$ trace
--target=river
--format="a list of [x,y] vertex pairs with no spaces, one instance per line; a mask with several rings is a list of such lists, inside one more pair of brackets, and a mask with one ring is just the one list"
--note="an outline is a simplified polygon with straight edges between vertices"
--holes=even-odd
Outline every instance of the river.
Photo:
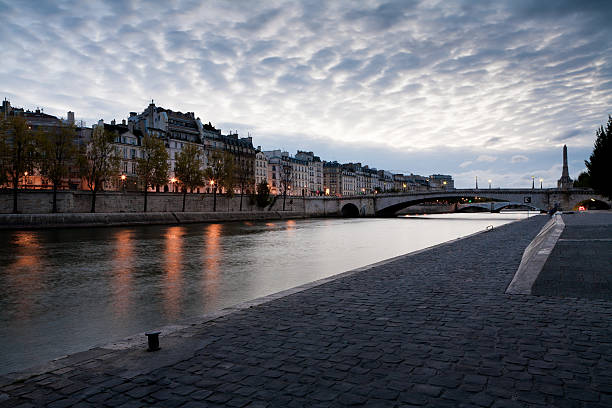
[[403,254],[483,230],[490,225],[494,227],[529,216],[524,213],[491,214],[487,213],[408,216],[386,219],[321,219],[197,224],[174,226],[149,226],[0,232],[0,374],[27,368],[57,357],[158,327],[174,323],[395,256]]

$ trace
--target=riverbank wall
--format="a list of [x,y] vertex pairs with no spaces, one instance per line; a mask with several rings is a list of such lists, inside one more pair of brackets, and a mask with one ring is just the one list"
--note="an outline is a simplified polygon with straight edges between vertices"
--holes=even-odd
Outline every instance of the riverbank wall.
[[[287,196],[284,207],[282,197],[272,198],[272,203],[264,208],[258,207],[253,201],[249,195],[228,197],[227,195],[218,194],[215,201],[213,194],[194,194],[188,193],[185,198],[185,212],[256,212],[293,211],[306,212],[304,198]],[[139,213],[144,211],[144,194],[140,192],[99,192],[96,196],[96,212],[103,213]],[[45,214],[52,212],[53,195],[51,191],[45,190],[31,190],[18,192],[18,213],[23,214]],[[57,191],[57,203],[58,213],[90,213],[92,193],[88,191]],[[164,193],[150,192],[147,196],[147,212],[182,212],[183,193]],[[0,213],[11,213],[13,208],[13,196],[12,191],[1,191],[0,196]]]

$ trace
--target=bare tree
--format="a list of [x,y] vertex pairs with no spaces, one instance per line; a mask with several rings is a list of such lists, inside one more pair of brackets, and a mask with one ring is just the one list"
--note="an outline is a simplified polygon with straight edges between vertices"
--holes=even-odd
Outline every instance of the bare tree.
[[233,156],[228,152],[213,151],[209,162],[209,166],[204,171],[205,178],[210,180],[213,192],[213,211],[216,211],[216,196],[218,190],[222,191],[224,187],[229,195],[233,194],[234,180],[234,175]]
[[293,173],[292,175],[292,168],[290,164],[282,164],[281,169],[281,182],[283,189],[283,211],[285,211],[286,205],[286,198],[287,192],[291,187]]
[[254,184],[254,176],[253,161],[246,157],[242,156],[238,156],[238,163],[236,171],[238,184],[240,188],[240,211],[242,211],[243,203],[243,199],[245,188],[249,190],[253,188]]
[[0,135],[0,163],[2,166],[0,179],[4,179],[3,181],[12,184],[13,194],[13,214],[18,212],[17,203],[19,180],[26,172],[32,172],[34,167],[36,151],[35,148],[35,138],[33,133],[31,127],[23,117],[19,116],[12,116],[2,121]]
[[168,175],[169,166],[168,162],[169,156],[163,141],[153,136],[147,135],[142,140],[142,153],[143,157],[136,159],[137,164],[137,168],[136,172],[140,181],[144,188],[144,212],[147,212],[147,206],[148,188],[166,184]]
[[204,171],[202,169],[203,162],[200,149],[196,145],[188,144],[181,152],[176,155],[175,174],[183,190],[183,194],[182,211],[185,212],[185,205],[187,190],[190,189],[192,190],[198,186],[202,185],[204,175]]
[[72,125],[68,126],[61,124],[56,128],[51,128],[41,132],[36,135],[38,154],[38,166],[41,176],[52,183],[53,187],[53,197],[52,212],[57,213],[57,191],[58,187],[69,174],[69,167],[77,157],[78,150],[75,144],[76,128]]
[[103,125],[98,125],[93,131],[90,143],[81,151],[79,159],[81,176],[85,178],[89,188],[92,192],[91,212],[95,213],[96,198],[97,192],[103,189],[104,183],[117,176],[119,172],[120,162],[120,157],[113,143],[116,136],[116,134],[105,129]]

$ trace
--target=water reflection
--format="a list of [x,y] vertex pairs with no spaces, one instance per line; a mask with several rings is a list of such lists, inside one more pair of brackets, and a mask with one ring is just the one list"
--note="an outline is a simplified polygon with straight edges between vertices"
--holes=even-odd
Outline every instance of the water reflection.
[[165,244],[165,248],[162,256],[165,262],[164,285],[163,293],[164,297],[164,308],[166,316],[171,319],[179,317],[182,285],[183,249],[183,237],[186,229],[182,226],[175,226],[167,229],[164,236]]
[[115,248],[113,262],[113,273],[111,281],[113,298],[113,313],[118,316],[124,317],[129,314],[131,304],[132,282],[134,251],[133,230],[120,230],[115,233],[111,242],[115,242]]
[[33,309],[35,302],[39,295],[44,293],[45,286],[44,277],[44,271],[42,260],[44,256],[37,232],[29,231],[21,231],[15,233],[13,242],[15,247],[13,255],[14,261],[7,266],[6,271],[6,285],[3,291],[8,290],[8,298],[14,302],[14,311],[16,319],[27,319],[34,313]]
[[223,230],[223,224],[209,224],[205,230],[203,273],[204,275],[204,304],[212,304],[216,302],[218,294],[219,277],[221,257],[221,237]]

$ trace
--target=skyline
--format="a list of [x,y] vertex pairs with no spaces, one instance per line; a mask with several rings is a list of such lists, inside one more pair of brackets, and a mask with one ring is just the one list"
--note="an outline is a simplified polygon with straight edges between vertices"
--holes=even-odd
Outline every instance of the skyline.
[[563,143],[568,145],[570,177],[576,178],[592,150],[596,129],[605,123],[612,109],[612,65],[609,22],[612,13],[602,0],[577,4],[567,1],[532,4],[526,1],[499,4],[424,2],[335,2],[331,4],[271,2],[257,9],[249,2],[230,3],[177,1],[172,4],[145,2],[117,2],[13,4],[0,0],[0,34],[3,39],[0,96],[23,108],[43,107],[46,113],[64,117],[69,109],[89,125],[102,118],[106,121],[126,119],[130,111],[142,111],[151,101],[170,110],[193,111],[204,122],[251,137],[264,149],[311,150],[325,160],[352,161],[404,174],[452,174],[458,188],[471,188],[477,175],[481,184],[492,178],[494,187],[531,187],[531,176],[544,179],[544,187],[554,187],[561,174]]

